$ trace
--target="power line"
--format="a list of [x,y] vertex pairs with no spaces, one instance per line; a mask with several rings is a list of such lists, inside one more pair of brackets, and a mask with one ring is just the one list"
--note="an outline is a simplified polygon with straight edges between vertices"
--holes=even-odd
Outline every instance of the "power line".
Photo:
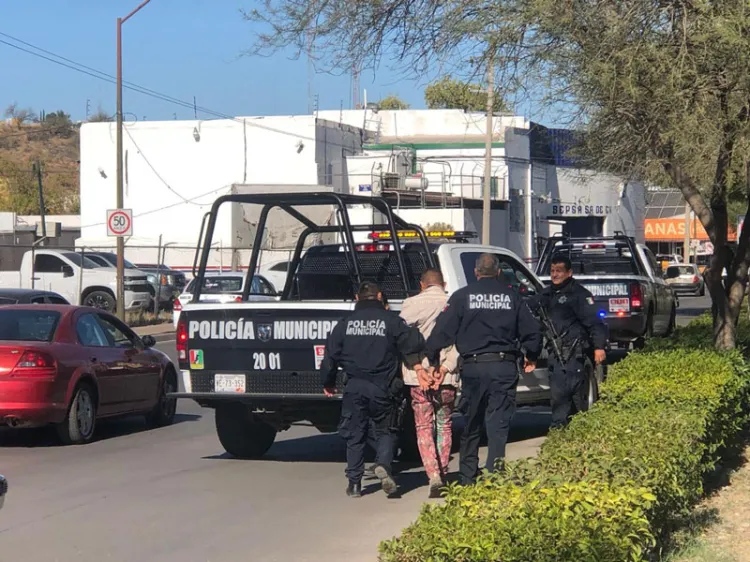
[[[201,112],[215,117],[234,121],[241,124],[300,139],[316,142],[316,138],[278,129],[232,116],[179,99],[133,83],[123,81],[123,87],[129,90],[189,109],[196,109]],[[1,39],[1,43],[26,53],[43,59],[89,76],[109,83],[116,84],[116,79],[108,74],[32,44],[0,31],[0,35],[27,46],[41,52],[36,52]],[[330,145],[348,149],[350,146],[330,141]]]

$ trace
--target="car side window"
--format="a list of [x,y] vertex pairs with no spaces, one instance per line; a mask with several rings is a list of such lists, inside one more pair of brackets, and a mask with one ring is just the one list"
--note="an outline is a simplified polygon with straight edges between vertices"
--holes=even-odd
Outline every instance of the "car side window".
[[32,304],[44,304],[45,302],[45,297],[43,296],[34,296],[36,297],[31,297],[30,302]]
[[61,297],[55,296],[47,296],[47,301],[48,303],[53,304],[68,305],[69,303],[68,301]]
[[35,255],[35,271],[39,273],[61,273],[62,268],[66,263],[56,256],[48,254]]
[[109,318],[102,315],[98,315],[98,319],[106,334],[109,341],[109,346],[114,347],[127,348],[136,346],[137,337],[134,332],[117,321]]
[[[508,256],[499,254],[495,254],[500,263],[500,271],[497,278],[502,282],[506,283],[514,289],[529,294],[529,289],[535,291],[536,287],[520,264]],[[474,271],[476,261],[481,254],[478,252],[461,252],[461,262],[465,275],[467,283],[475,282],[476,278]]]
[[93,314],[83,314],[78,320],[76,326],[76,331],[79,343],[84,346],[91,347],[109,347],[109,341],[102,327]]

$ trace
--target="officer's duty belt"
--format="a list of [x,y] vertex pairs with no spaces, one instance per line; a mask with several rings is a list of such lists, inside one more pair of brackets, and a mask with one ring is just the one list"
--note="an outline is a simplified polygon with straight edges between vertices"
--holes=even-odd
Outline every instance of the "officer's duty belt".
[[473,363],[498,362],[503,361],[514,361],[517,359],[515,354],[500,352],[494,352],[492,353],[484,353],[468,355],[462,355],[461,357],[464,362]]

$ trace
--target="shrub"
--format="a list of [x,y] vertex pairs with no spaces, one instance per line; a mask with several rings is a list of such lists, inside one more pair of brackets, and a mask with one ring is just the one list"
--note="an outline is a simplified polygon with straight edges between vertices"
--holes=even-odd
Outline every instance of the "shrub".
[[[721,452],[736,441],[750,414],[750,372],[740,352],[719,353],[711,349],[711,322],[700,316],[686,328],[677,329],[674,339],[649,344],[646,351],[633,353],[610,369],[610,377],[602,387],[601,400],[588,412],[575,416],[568,428],[551,431],[536,460],[509,463],[503,473],[484,476],[476,486],[466,488],[450,487],[445,505],[425,508],[416,522],[403,532],[403,536],[381,544],[381,559],[388,562],[436,561],[529,561],[642,560],[654,545],[654,537],[663,538],[675,516],[683,515],[702,497],[704,475],[713,470]],[[749,341],[742,325],[739,341]]]
[[402,537],[380,544],[381,560],[392,562],[464,562],[484,560],[511,562],[515,561],[558,562],[562,560],[581,562],[620,562],[638,559],[654,542],[645,513],[656,499],[645,488],[623,487],[615,490],[602,483],[575,483],[545,487],[538,481],[519,486],[491,476],[472,487],[452,488],[444,506],[425,506],[417,522],[406,529]]

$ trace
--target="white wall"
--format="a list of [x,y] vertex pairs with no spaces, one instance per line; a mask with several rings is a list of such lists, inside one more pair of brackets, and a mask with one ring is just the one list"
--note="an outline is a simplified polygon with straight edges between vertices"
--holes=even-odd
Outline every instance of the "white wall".
[[[139,249],[134,246],[156,246],[160,234],[164,243],[190,248],[195,246],[202,218],[217,197],[230,192],[233,184],[320,184],[333,165],[341,169],[342,152],[357,151],[361,134],[348,127],[323,123],[310,116],[252,117],[207,121],[172,121],[127,123],[123,137],[124,161],[124,207],[132,209],[134,216],[134,237],[128,241],[128,257]],[[106,236],[105,218],[107,209],[115,208],[116,178],[115,161],[116,129],[113,123],[88,123],[81,127],[81,201],[82,245],[113,245],[115,240]],[[220,212],[214,242],[230,248],[235,238],[229,206]],[[192,264],[192,253],[179,257],[182,266],[187,259]]]

